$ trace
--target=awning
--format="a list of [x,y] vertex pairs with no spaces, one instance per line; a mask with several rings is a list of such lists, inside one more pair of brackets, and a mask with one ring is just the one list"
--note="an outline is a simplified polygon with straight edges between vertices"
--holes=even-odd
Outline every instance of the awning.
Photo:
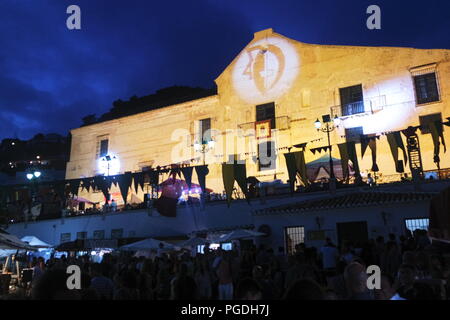
[[0,230],[0,249],[4,249],[23,250],[34,251],[37,249],[22,241],[18,238],[15,236],[10,234],[3,230]]

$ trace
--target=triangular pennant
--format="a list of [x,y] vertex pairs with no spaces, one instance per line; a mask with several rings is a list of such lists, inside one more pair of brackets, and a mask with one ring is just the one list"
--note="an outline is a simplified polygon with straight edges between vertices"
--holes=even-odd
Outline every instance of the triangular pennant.
[[222,164],[222,175],[225,192],[226,194],[228,207],[229,207],[232,200],[232,193],[233,193],[235,177],[234,176],[234,164],[231,164],[226,163]]
[[184,180],[186,181],[186,185],[187,183],[189,189],[191,189],[192,179],[193,167],[185,167],[181,168],[181,170],[182,174],[183,172]]
[[247,177],[246,170],[246,165],[244,164],[234,164],[234,177],[239,186],[244,194],[247,200],[249,200],[248,195]]
[[291,192],[294,192],[296,179],[297,173],[297,169],[295,155],[294,153],[285,153],[284,155],[285,157],[286,165],[288,172],[289,181]]
[[159,171],[153,170],[152,170],[148,172],[149,180],[151,185],[154,186],[158,186],[159,182]]
[[366,150],[371,140],[370,138],[364,135],[362,135],[360,140],[361,144],[361,158],[363,158]]
[[84,189],[88,192],[89,192],[91,187],[92,187],[92,178],[83,178],[81,179],[82,183],[82,190]]
[[350,141],[348,142],[347,143],[347,150],[349,158],[352,162],[354,171],[355,173],[355,177],[358,178],[360,177],[360,173],[358,160],[356,150],[356,144],[354,141]]
[[206,188],[206,176],[209,172],[208,165],[203,165],[199,166],[195,166],[195,170],[197,175],[199,184],[202,190],[202,192],[205,192]]
[[337,145],[340,153],[342,170],[343,170],[343,176],[346,181],[349,177],[349,163],[350,158],[348,150],[348,144],[346,143],[342,143]]
[[372,166],[371,171],[376,172],[380,171],[379,170],[377,163],[377,148],[376,139],[374,139],[369,142],[369,148],[371,149],[372,155]]
[[131,173],[124,173],[126,174],[119,175],[118,178],[118,183],[121,194],[125,204],[127,203],[127,201],[128,191],[131,186],[132,182],[132,177]]
[[304,185],[305,186],[309,185],[309,182],[307,176],[307,171],[305,158],[304,153],[303,151],[299,151],[294,153],[295,160],[297,172],[300,177],[301,180]]
[[107,177],[101,176],[95,176],[94,179],[94,184],[97,189],[102,191],[103,194],[105,198],[105,202],[107,203],[109,199],[109,190],[108,186],[109,182],[107,181]]
[[135,192],[137,195],[139,186],[140,186],[143,191],[144,181],[145,177],[143,172],[137,172],[132,174],[133,178]]
[[72,179],[70,180],[69,181],[69,185],[71,194],[74,195],[78,196],[79,189],[81,181],[81,179]]

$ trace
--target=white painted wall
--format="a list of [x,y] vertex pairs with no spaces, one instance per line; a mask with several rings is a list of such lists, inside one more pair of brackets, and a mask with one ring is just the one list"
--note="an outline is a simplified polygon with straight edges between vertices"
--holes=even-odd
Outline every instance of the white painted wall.
[[[428,216],[429,201],[422,201],[411,203],[403,203],[387,205],[339,209],[309,211],[304,213],[254,216],[254,219],[256,228],[264,224],[270,225],[272,232],[271,236],[267,238],[261,238],[258,243],[263,243],[272,247],[275,251],[279,246],[285,247],[285,237],[284,232],[286,227],[303,226],[305,229],[305,244],[308,246],[314,246],[319,248],[324,245],[324,241],[309,241],[307,235],[308,231],[319,230],[315,217],[322,217],[323,219],[321,230],[327,230],[326,235],[332,239],[335,244],[338,244],[337,231],[337,223],[366,221],[368,226],[369,239],[384,236],[386,240],[389,233],[393,233],[399,236],[405,234],[405,219],[414,218],[423,218]],[[385,224],[381,212],[387,212],[386,226]]]

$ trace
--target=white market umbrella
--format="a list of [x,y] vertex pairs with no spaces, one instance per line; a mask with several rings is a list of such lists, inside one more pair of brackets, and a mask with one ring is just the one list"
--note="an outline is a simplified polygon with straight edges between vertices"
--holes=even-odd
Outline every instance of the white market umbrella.
[[228,242],[228,241],[241,239],[258,237],[263,236],[266,234],[260,232],[249,230],[243,229],[239,229],[231,232],[227,234],[223,235],[216,239],[215,238],[215,242]]
[[195,237],[187,240],[176,245],[179,247],[185,248],[188,247],[190,248],[199,246],[200,245],[205,245],[210,243],[212,242],[208,240],[203,238]]
[[160,249],[160,244],[164,245],[163,246],[163,249],[172,249],[175,247],[171,244],[163,241],[161,241],[151,238],[149,238],[144,240],[133,243],[126,245],[120,247],[119,250],[126,251],[136,251],[145,250]]

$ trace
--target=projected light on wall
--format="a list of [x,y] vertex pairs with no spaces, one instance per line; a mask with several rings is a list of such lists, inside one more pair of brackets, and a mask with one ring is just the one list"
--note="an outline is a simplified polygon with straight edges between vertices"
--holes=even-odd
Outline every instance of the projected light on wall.
[[99,158],[97,164],[98,162],[98,170],[99,174],[107,176],[114,175],[118,174],[120,171],[120,162],[117,156],[109,154],[109,155]]
[[248,46],[238,57],[233,69],[232,78],[233,85],[238,95],[244,100],[249,103],[256,104],[274,100],[286,92],[292,85],[299,72],[300,66],[299,57],[294,47],[286,39],[275,37],[260,40]]

